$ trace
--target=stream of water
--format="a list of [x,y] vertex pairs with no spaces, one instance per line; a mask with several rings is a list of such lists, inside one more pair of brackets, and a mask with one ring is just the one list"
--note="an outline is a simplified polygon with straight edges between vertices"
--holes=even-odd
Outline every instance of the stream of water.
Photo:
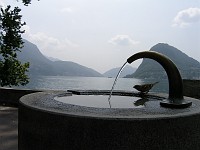
[[120,69],[116,77],[112,86],[110,94],[108,98],[108,100],[110,108],[111,108],[111,104],[110,100],[115,86],[118,78],[123,69],[127,63],[126,61]]

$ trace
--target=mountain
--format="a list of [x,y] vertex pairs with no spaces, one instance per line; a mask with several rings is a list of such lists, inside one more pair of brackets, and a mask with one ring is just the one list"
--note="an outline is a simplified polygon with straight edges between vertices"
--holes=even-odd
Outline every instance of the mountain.
[[52,61],[62,61],[60,59],[51,57],[45,56],[46,58]]
[[95,77],[99,77],[103,76],[103,75],[96,71],[92,69],[73,62],[67,61],[52,61],[45,57],[39,50],[36,45],[26,40],[24,40],[24,46],[18,54],[18,58],[23,62],[30,62],[29,75],[35,75],[54,76],[58,75],[63,76],[78,76]]
[[[119,76],[119,77],[123,77],[127,75],[131,74],[135,72],[136,68],[134,68],[128,65],[126,65],[123,69]],[[122,67],[117,67],[119,68],[114,68],[107,71],[103,74],[105,77],[116,77],[118,73],[121,68]]]
[[[180,74],[181,74],[182,78],[187,79],[199,79],[200,77],[200,63],[196,60],[190,57],[181,51],[174,47],[167,44],[161,43],[159,43],[151,48],[150,51],[155,51],[163,54],[170,58],[175,64],[179,70]],[[167,76],[162,66],[155,61],[150,59],[143,59],[142,63],[140,65],[136,71],[132,74],[125,77],[132,77],[145,79],[143,78],[156,78],[158,79],[167,78]]]

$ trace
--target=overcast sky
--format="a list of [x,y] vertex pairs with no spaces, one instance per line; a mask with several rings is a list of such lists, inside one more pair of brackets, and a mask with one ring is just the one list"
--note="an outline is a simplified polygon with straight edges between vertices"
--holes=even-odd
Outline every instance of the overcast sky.
[[[22,5],[22,3],[15,0],[0,0],[1,5],[11,4],[13,6],[18,6],[22,9],[21,14],[24,16],[22,20],[26,22],[26,32],[23,36],[24,38],[37,45],[40,50],[44,55],[68,61],[72,61],[91,68],[103,73],[112,68],[122,66],[130,56],[140,51],[148,50],[157,43],[167,43],[179,49],[183,52],[197,60],[200,61],[200,0],[58,0],[60,1],[52,0],[32,0],[32,4],[27,7]],[[141,61],[137,61],[130,65],[133,66],[137,66]]]

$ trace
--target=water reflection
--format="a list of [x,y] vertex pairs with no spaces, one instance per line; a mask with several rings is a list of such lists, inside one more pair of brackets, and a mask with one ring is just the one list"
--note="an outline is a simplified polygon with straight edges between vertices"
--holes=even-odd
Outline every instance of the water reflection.
[[136,107],[141,106],[145,106],[145,103],[149,101],[147,98],[143,98],[136,100],[134,103],[134,104]]
[[[55,100],[60,101],[60,102],[75,105],[88,107],[103,108],[110,108],[110,106],[107,101],[108,95],[71,95],[73,96],[69,96],[55,97]],[[119,96],[113,95],[111,99],[111,108],[141,108],[145,106],[146,105],[141,105],[141,98],[137,97],[129,96]]]

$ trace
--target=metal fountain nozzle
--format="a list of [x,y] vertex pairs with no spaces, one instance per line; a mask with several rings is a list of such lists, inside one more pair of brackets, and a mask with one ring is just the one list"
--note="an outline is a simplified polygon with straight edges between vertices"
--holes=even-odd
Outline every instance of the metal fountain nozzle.
[[184,108],[188,107],[192,105],[192,102],[185,100],[183,96],[183,85],[181,76],[176,66],[174,63],[172,63],[174,62],[164,55],[157,52],[151,51],[142,51],[144,52],[140,52],[133,55],[127,59],[127,62],[130,64],[134,61],[141,58],[147,58],[152,59],[158,62],[163,67],[166,72],[168,77],[169,87],[169,94],[168,99],[164,100],[160,102],[160,105],[164,107],[177,108]]

